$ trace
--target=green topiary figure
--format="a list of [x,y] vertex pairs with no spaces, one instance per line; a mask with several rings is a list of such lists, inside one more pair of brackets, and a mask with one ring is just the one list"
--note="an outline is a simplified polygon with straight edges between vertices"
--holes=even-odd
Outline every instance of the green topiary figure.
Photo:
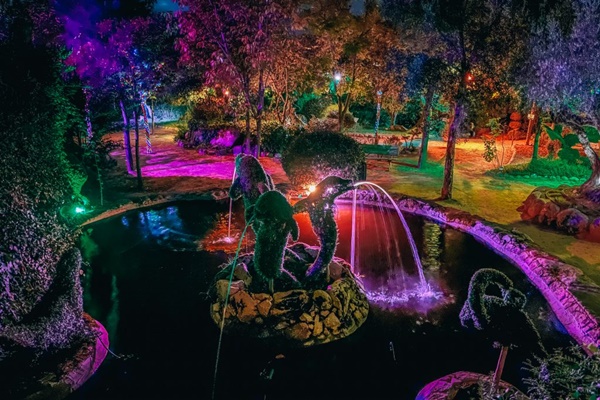
[[294,240],[297,240],[299,235],[298,225],[293,218],[293,209],[282,194],[277,191],[270,191],[261,195],[256,202],[251,211],[253,215],[253,224],[255,224],[256,239],[254,257],[254,266],[257,272],[269,282],[269,289],[274,292],[273,281],[283,272],[283,263],[288,237],[290,234]]
[[314,262],[307,271],[306,276],[312,278],[320,278],[324,273],[326,281],[328,278],[328,267],[334,256],[337,245],[338,231],[334,216],[335,208],[334,203],[335,198],[353,188],[352,181],[335,176],[331,176],[324,179],[317,185],[315,190],[306,198],[295,204],[294,211],[296,213],[307,211],[311,221],[313,229],[320,243],[320,250]]
[[270,176],[265,171],[259,161],[251,155],[240,154],[236,157],[235,166],[236,177],[229,191],[229,195],[234,201],[243,196],[245,210],[246,222],[253,218],[251,213],[254,205],[262,194],[275,189],[275,187]]
[[311,133],[305,133],[297,136],[286,149],[282,155],[282,166],[293,185],[300,186],[307,188],[327,177],[335,175],[345,179],[356,179],[365,161],[365,155],[359,144],[353,139],[340,133],[327,131],[318,131]]
[[[513,287],[513,283],[505,274],[493,269],[481,269],[472,276],[469,286],[467,299],[460,313],[461,324],[466,327],[473,327],[486,333],[502,346],[500,355],[494,375],[493,382],[494,387],[498,387],[503,370],[508,350],[511,345],[528,345],[543,351],[543,347],[541,343],[539,334],[524,309],[526,298],[524,294]],[[487,293],[488,288],[494,287],[500,290],[501,297]]]

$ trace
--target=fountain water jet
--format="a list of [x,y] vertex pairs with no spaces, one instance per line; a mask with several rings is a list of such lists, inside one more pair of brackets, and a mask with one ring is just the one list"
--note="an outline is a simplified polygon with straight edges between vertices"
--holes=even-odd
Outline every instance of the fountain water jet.
[[[408,239],[414,261],[418,271],[420,282],[417,294],[421,297],[429,297],[434,295],[431,290],[427,282],[423,271],[423,267],[419,256],[417,247],[408,225],[401,211],[387,191],[386,191],[380,186],[374,183],[366,181],[361,181],[354,184],[353,202],[352,211],[352,226],[351,249],[351,264],[354,273],[355,263],[356,239],[356,214],[357,192],[358,187],[364,185],[379,189],[391,202],[399,217]],[[405,294],[399,297],[399,301],[406,301],[407,295]]]

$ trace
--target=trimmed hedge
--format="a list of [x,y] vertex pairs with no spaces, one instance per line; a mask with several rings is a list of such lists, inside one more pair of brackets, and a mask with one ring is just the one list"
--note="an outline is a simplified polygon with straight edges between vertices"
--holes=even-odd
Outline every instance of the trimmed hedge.
[[299,134],[290,144],[282,156],[282,165],[292,184],[305,187],[316,184],[328,176],[335,175],[347,179],[357,179],[362,166],[365,161],[365,155],[358,142],[353,139],[338,132],[326,131]]

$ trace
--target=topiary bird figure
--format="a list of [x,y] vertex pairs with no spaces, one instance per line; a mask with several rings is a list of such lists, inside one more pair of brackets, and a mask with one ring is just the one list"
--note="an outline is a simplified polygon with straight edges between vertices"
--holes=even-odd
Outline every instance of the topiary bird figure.
[[282,194],[277,191],[268,191],[260,196],[250,211],[253,215],[252,223],[257,225],[255,227],[256,237],[254,259],[254,267],[260,276],[268,280],[270,292],[274,292],[274,279],[281,275],[284,271],[283,267],[284,257],[288,238],[291,234],[293,240],[297,240],[299,235],[299,230],[296,222],[293,217],[293,209]]
[[338,241],[338,231],[334,216],[335,211],[334,200],[340,195],[353,188],[352,181],[335,176],[329,176],[321,181],[316,187],[314,191],[306,198],[296,203],[294,207],[294,212],[297,213],[307,211],[309,215],[313,230],[319,240],[320,246],[319,252],[313,263],[306,272],[306,276],[311,279],[317,279],[323,277],[327,280],[329,276],[329,272],[328,267],[334,256]]
[[[497,388],[501,378],[508,350],[511,345],[529,345],[544,352],[538,331],[524,309],[526,298],[522,292],[514,288],[513,283],[506,275],[494,269],[479,269],[472,277],[469,284],[468,295],[460,313],[461,324],[466,327],[472,327],[486,332],[491,338],[502,346],[501,351],[493,379],[493,387]],[[488,290],[495,287],[501,295],[488,294]]]
[[[275,186],[269,174],[267,174],[258,160],[251,155],[240,154],[236,157],[235,164],[235,172],[236,176],[229,190],[229,195],[234,201],[242,197],[244,202],[246,223],[252,218],[252,207],[257,201],[262,194],[275,189]],[[253,225],[253,230],[258,230]]]

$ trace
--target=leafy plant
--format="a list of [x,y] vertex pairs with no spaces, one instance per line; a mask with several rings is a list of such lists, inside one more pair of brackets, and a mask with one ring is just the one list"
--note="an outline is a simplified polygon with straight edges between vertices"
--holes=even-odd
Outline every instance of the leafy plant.
[[316,184],[328,176],[335,175],[347,179],[355,179],[358,175],[362,165],[365,161],[365,155],[359,144],[355,140],[340,133],[329,131],[317,131],[317,132],[299,134],[290,144],[282,156],[282,165],[292,184],[305,187]]
[[578,150],[571,148],[575,145],[579,143],[578,136],[572,133],[563,134],[563,125],[557,123],[554,128],[545,124],[544,129],[550,138],[550,139],[559,141],[561,145],[561,149],[557,153],[559,158],[569,163],[576,164],[581,163],[582,158]]
[[532,375],[524,380],[529,387],[528,393],[533,400],[541,399],[596,399],[600,394],[600,354],[597,348],[590,348],[593,354],[588,356],[576,345],[565,349],[556,349],[546,357],[536,357],[532,360],[527,360],[525,369]]

